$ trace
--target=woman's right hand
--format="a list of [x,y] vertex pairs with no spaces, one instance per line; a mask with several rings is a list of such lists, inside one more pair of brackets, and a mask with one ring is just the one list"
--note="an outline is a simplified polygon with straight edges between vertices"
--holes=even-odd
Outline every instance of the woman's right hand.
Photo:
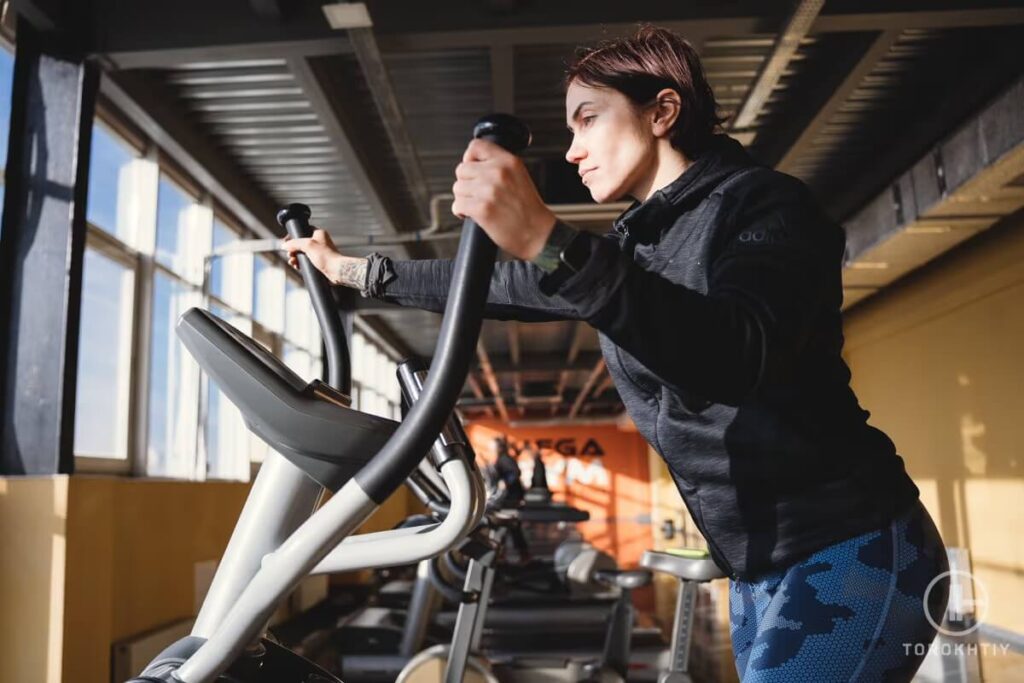
[[329,234],[324,229],[314,229],[311,238],[296,238],[286,237],[282,243],[282,248],[288,252],[288,263],[294,268],[298,268],[297,253],[305,253],[315,267],[333,284],[361,289],[365,288],[366,281],[367,262],[365,258],[345,256],[338,252]]

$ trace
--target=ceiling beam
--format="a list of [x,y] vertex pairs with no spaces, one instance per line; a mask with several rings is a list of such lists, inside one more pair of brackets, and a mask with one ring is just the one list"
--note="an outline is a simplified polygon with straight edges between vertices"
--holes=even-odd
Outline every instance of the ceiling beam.
[[404,117],[374,35],[371,28],[356,28],[348,31],[348,38],[353,48],[374,101],[382,124],[387,134],[394,154],[416,206],[421,221],[425,226],[429,219],[429,208],[430,196],[427,181],[407,128]]
[[824,5],[824,0],[798,0],[782,31],[778,34],[772,52],[764,62],[755,81],[749,90],[730,126],[734,129],[746,129],[753,125],[788,66]]
[[497,375],[520,374],[561,373],[580,372],[589,370],[600,357],[600,352],[590,351],[581,353],[571,362],[567,362],[565,356],[560,353],[538,352],[521,355],[519,362],[513,361],[511,355],[497,354],[489,358],[493,372]]
[[[348,53],[351,49],[344,35],[332,29],[323,15],[322,0],[249,0],[243,3],[236,0],[177,0],[172,3],[161,0],[94,0],[89,3],[62,3],[90,7],[95,19],[88,26],[92,53],[103,57],[118,68],[167,68],[191,63],[280,59]],[[276,4],[280,9],[279,15],[267,11],[267,6]]]
[[[475,398],[479,401],[484,401],[485,397],[482,388],[473,374],[467,374],[467,382]],[[494,416],[494,410],[488,405],[485,409],[485,411],[488,416]]]
[[909,29],[948,29],[974,27],[1004,26],[1024,23],[1024,8],[999,8],[979,9],[931,10],[926,9],[920,11],[830,14],[820,15],[815,22],[811,33],[822,33],[882,31],[888,30],[899,31]]
[[519,331],[517,321],[507,321],[505,325],[508,340],[509,358],[513,367],[512,377],[513,381],[515,401],[518,405],[522,397],[522,390],[521,373],[519,372],[520,360]]
[[[581,44],[599,39],[631,35],[636,29],[636,23],[621,23],[529,26],[488,29],[410,32],[392,32],[378,35],[378,42],[384,52],[472,48],[487,48],[519,46]],[[1024,23],[1024,8],[995,8],[987,9],[925,10],[920,11],[819,14],[809,30],[810,34],[918,29],[946,29],[968,27],[1001,26]],[[776,17],[727,17],[721,18],[663,21],[655,22],[682,35],[695,45],[703,45],[708,38],[733,37],[776,33],[778,24]]]
[[[484,29],[379,34],[378,41],[383,51],[390,52],[449,49],[510,47],[515,46],[581,44],[596,40],[633,35],[637,29],[636,22],[556,25]],[[709,37],[728,35],[745,35],[753,33],[770,33],[774,31],[775,20],[758,17],[721,18],[674,21],[659,21],[657,25],[676,31],[695,44],[701,43]]]
[[[382,191],[373,181],[367,167],[368,160],[360,152],[340,116],[331,97],[326,92],[322,83],[306,58],[296,57],[288,60],[288,66],[309,101],[321,124],[330,133],[334,146],[351,177],[354,187],[360,192],[372,211],[383,232],[392,235],[399,234],[390,209],[383,196]],[[396,249],[400,251],[403,257],[409,257],[408,249],[403,245],[397,245]]]
[[[571,333],[571,338],[566,356],[566,364],[570,365],[574,364],[579,353],[586,331],[586,323],[582,322],[577,322],[573,327]],[[556,389],[556,392],[559,397],[563,397],[569,377],[568,371],[563,370],[560,375]]]
[[352,48],[344,38],[336,36],[318,39],[234,44],[223,44],[118,52],[103,52],[102,57],[116,69],[167,69],[187,65],[196,67],[221,63],[246,63],[256,60],[284,60],[301,57],[318,57],[352,53]]
[[792,174],[799,158],[813,147],[815,140],[829,121],[855,90],[886,55],[899,36],[900,31],[888,30],[880,33],[829,98],[805,127],[795,141],[782,156],[776,167],[780,171]]
[[510,421],[506,405],[501,393],[500,386],[493,371],[482,338],[477,341],[477,352],[478,362],[485,381],[493,397],[495,406],[501,419],[506,422]]
[[576,398],[568,414],[568,419],[574,419],[578,414],[589,394],[591,390],[606,368],[604,359],[602,357],[594,367]]
[[613,379],[611,375],[607,374],[600,384],[595,388],[593,394],[595,398],[600,396],[606,391],[613,386]]

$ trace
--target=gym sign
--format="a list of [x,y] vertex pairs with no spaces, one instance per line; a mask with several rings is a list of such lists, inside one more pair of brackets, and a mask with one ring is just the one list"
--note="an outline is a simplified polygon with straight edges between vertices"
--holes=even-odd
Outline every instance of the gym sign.
[[533,440],[528,439],[520,442],[510,442],[520,453],[526,450],[547,451],[552,451],[564,456],[584,456],[601,457],[605,455],[605,451],[595,438],[587,438],[581,445],[575,437],[557,439],[541,438]]

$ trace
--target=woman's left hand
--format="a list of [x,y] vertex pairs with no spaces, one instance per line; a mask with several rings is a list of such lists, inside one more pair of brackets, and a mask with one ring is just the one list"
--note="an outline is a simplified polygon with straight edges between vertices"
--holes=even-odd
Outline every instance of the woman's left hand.
[[462,161],[456,169],[456,181],[453,186],[454,200],[451,211],[461,218],[469,217],[476,221],[499,247],[516,258],[529,261],[541,251],[556,222],[556,216],[545,206],[521,159],[498,145],[485,140],[473,139],[467,148]]

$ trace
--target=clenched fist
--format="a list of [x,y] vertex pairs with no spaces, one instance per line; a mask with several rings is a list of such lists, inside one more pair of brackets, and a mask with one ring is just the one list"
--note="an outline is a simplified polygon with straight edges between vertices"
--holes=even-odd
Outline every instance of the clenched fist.
[[545,206],[521,159],[498,145],[485,140],[475,139],[469,143],[461,163],[456,167],[456,181],[453,186],[454,200],[451,211],[461,218],[470,217],[487,233],[497,246],[518,259],[531,260],[540,252],[556,222],[556,216]]

